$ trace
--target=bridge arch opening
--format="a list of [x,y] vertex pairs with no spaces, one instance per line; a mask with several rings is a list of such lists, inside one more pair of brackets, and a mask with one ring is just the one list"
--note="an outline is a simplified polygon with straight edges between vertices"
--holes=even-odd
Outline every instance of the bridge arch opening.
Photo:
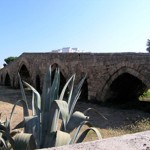
[[13,87],[15,87],[15,77],[13,77],[12,86]]
[[36,89],[41,95],[42,90],[41,92],[41,85],[40,76],[38,74],[36,77]]
[[19,73],[21,77],[21,79],[25,81],[30,84],[31,84],[31,81],[30,74],[26,66],[25,65],[21,65],[23,66],[21,67]]
[[3,76],[1,74],[1,84],[3,84]]
[[105,97],[106,101],[111,101],[119,103],[131,101],[135,101],[139,100],[139,97],[145,92],[147,88],[145,84],[138,78],[133,75],[132,75],[129,73],[123,73],[119,75],[111,84],[106,93]]
[[5,77],[5,86],[11,86],[11,82],[9,74],[7,73]]
[[86,78],[82,86],[81,90],[81,94],[79,98],[79,101],[88,101],[88,83]]

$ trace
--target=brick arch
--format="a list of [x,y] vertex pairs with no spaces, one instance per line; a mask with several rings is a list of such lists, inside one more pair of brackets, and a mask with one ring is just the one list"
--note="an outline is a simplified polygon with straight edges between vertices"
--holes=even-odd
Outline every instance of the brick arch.
[[30,76],[32,75],[30,68],[30,66],[29,62],[25,59],[24,58],[22,59],[21,60],[18,65],[19,65],[17,72],[19,72],[23,65],[26,66],[27,70],[28,69]]
[[125,73],[127,73],[135,77],[140,80],[148,87],[149,85],[149,83],[147,79],[140,73],[136,70],[129,67],[123,67],[114,72],[111,76],[107,81],[104,86],[101,92],[101,94],[100,96],[98,91],[97,96],[98,101],[100,99],[101,101],[105,101],[105,97],[108,90],[110,86],[115,80],[116,79],[121,75]]
[[[88,93],[89,91],[88,86],[88,82],[87,78],[86,78],[81,88],[81,93],[79,99],[79,101],[86,101],[87,103],[88,99]],[[82,78],[81,77],[81,79],[82,79]]]
[[32,74],[29,68],[30,68],[28,64],[29,63],[26,63],[22,62],[19,67],[18,71],[20,74],[21,78],[30,84],[31,84],[31,80]]
[[4,71],[1,75],[3,79],[3,85],[5,85],[6,74],[7,75],[8,73],[10,80],[10,86],[11,84],[12,74],[10,73],[11,71],[7,68],[6,67]]
[[4,85],[7,86],[11,86],[11,78],[9,73],[7,72],[6,72],[4,80]]
[[39,74],[37,74],[35,78],[35,85],[36,89],[40,94],[42,92],[41,85],[41,79]]
[[68,78],[68,74],[69,72],[67,67],[68,65],[69,64],[65,65],[66,64],[58,59],[54,59],[51,64],[51,66],[55,66],[56,68],[56,64],[58,66],[61,72],[64,76],[66,78]]
[[[44,82],[42,81],[44,77],[43,76],[44,72],[43,75],[41,71],[38,67],[34,67],[36,68],[32,71],[32,82],[33,80],[32,85],[33,86],[37,89],[37,87],[40,83]],[[41,91],[41,87],[42,86],[38,87],[38,91],[40,92]]]
[[3,83],[3,75],[1,73],[1,83]]
[[[53,63],[51,66],[52,71],[56,69],[56,68],[60,66],[56,63]],[[59,69],[60,69],[60,68],[59,67]]]
[[65,82],[67,78],[66,73],[66,69],[64,65],[62,65],[60,61],[54,60],[56,61],[53,61],[50,63],[49,64],[44,70],[44,72],[41,72],[43,71],[39,68],[36,68],[36,69],[32,71],[33,85],[41,94],[42,92],[44,77],[44,76],[47,71],[47,70],[51,64],[52,73],[53,71],[53,77],[54,75],[54,69],[55,71],[56,67],[59,67],[60,73],[60,77],[63,77],[65,80]]
[[[60,72],[64,75],[66,75],[66,70],[65,66],[61,65],[60,61],[59,63],[55,62],[54,61],[51,65],[52,70],[53,72],[56,68],[57,66],[59,68]],[[65,69],[64,70],[64,68],[65,68]]]
[[3,73],[5,72],[1,73],[1,77],[0,84],[3,85],[4,83],[4,79],[5,73]]

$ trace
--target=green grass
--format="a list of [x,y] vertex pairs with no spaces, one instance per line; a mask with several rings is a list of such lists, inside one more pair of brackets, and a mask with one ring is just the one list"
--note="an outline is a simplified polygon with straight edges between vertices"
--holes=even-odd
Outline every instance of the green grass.
[[150,101],[150,89],[148,90],[147,91],[143,93],[143,95],[138,98],[142,101]]

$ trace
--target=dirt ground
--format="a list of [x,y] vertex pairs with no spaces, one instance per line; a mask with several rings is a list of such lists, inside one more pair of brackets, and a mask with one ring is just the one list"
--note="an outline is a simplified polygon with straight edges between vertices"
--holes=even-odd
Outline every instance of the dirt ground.
[[[77,104],[75,109],[79,111],[83,111],[87,109],[88,108],[94,108],[100,113],[108,119],[106,120],[104,119],[98,115],[94,112],[89,112],[90,117],[91,119],[91,123],[96,127],[106,130],[110,128],[113,129],[119,128],[127,125],[134,124],[134,123],[143,119],[145,119],[150,118],[150,107],[146,110],[148,112],[146,112],[142,110],[136,109],[133,106],[132,108],[133,105],[128,104],[128,106],[121,105],[121,107],[103,105],[99,104],[95,104],[82,102],[79,101]],[[2,113],[2,119],[3,119],[7,116],[9,116],[11,111],[14,104],[17,100],[21,99],[21,94],[19,89],[12,89],[2,86],[0,86],[0,113]],[[22,108],[21,106],[17,106],[12,122],[12,127],[13,127],[22,120]],[[28,95],[29,107],[31,110],[31,97],[28,91]],[[150,101],[145,104],[146,105],[140,104],[140,106],[145,107],[148,105],[150,106]]]

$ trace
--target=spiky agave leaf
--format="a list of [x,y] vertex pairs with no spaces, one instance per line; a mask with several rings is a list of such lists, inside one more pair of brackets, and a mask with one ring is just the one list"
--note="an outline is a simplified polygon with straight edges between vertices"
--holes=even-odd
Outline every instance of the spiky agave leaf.
[[[74,90],[74,85],[75,75],[76,74],[72,75],[65,85],[63,89],[59,99],[61,99],[59,100],[63,99],[64,94],[66,90],[66,89],[71,82],[71,84],[70,93],[68,99],[68,101],[69,113],[67,122],[69,122],[70,118],[72,115],[74,108],[81,93],[81,88],[83,84],[86,77],[86,76],[81,80],[75,89]],[[80,121],[78,125],[81,123]]]
[[28,110],[28,105],[26,96],[25,91],[23,87],[22,81],[19,73],[18,72],[19,83],[21,91],[22,99],[23,100],[25,101],[27,109],[25,109],[25,112],[28,117],[29,114],[29,110],[28,112],[29,108]]
[[69,93],[70,93],[68,99],[68,103],[70,103],[71,98],[73,90],[75,77],[75,73],[74,75],[72,75],[66,83],[62,90],[61,94],[59,98],[59,100],[60,100],[64,99],[64,95],[68,86],[69,86],[70,82],[72,81],[71,89]]
[[[50,114],[50,119],[48,129],[49,127],[48,131],[52,132],[56,132],[58,129],[58,125],[60,114],[60,110],[58,108],[54,108],[56,109],[52,112],[55,112]],[[53,115],[52,116],[52,114],[53,114]]]
[[47,119],[50,115],[49,111],[49,107],[50,99],[49,101],[51,86],[51,67],[50,65],[44,77],[43,85],[42,96],[41,107],[42,105],[41,111],[42,115],[41,113],[41,129],[42,127],[41,132],[41,140],[40,144],[42,148],[43,146],[44,141],[47,131],[48,133],[48,119]]
[[[0,124],[0,149],[4,144],[4,147],[9,147],[7,145],[6,139],[7,140],[6,136],[5,138],[3,134],[5,132],[7,132],[7,129],[4,125]],[[5,146],[5,145],[6,145],[7,146]]]
[[81,122],[77,129],[76,130],[76,131],[73,136],[69,143],[70,144],[71,144],[75,143],[79,135],[80,131],[83,126],[83,125],[87,125],[88,127],[92,127],[92,124],[88,121],[84,121],[82,122]]
[[17,134],[21,132],[17,129],[15,129],[10,132],[11,137],[13,137]]
[[41,143],[41,147],[43,148],[54,147],[55,143],[56,135],[56,131],[54,132],[49,132],[45,135],[43,143]]
[[49,120],[51,113],[49,112],[42,112],[42,116],[41,127],[41,135],[40,140],[41,138],[40,143],[40,147],[43,147],[44,142],[47,134],[49,133]]
[[79,99],[79,97],[81,93],[81,89],[84,82],[86,78],[86,74],[85,77],[81,79],[81,80],[73,91],[71,99],[68,105],[69,105],[69,113],[71,117],[71,113],[72,114],[78,99]]
[[[7,129],[4,127],[2,130],[0,129],[0,132],[1,134],[0,134],[0,140],[2,140],[3,144],[5,145],[5,147],[10,147],[8,146],[10,142],[11,145],[14,148],[14,144],[16,143],[14,141],[9,132],[7,131]],[[4,128],[5,128],[5,129]],[[4,130],[3,129],[4,129]]]
[[[50,126],[50,132],[55,131],[56,128],[55,128],[57,125],[59,117],[59,113],[60,115],[61,113],[62,119],[64,130],[66,130],[66,126],[68,118],[69,113],[68,106],[67,102],[62,100],[54,100],[52,104],[51,111],[49,126]],[[57,114],[57,115],[55,114],[56,112]]]
[[60,131],[58,130],[56,134],[56,138],[55,147],[60,146],[66,145],[70,143],[68,142],[72,139],[71,138],[70,134],[69,134],[65,132]]
[[35,94],[32,90],[32,115],[37,115],[36,112],[36,108],[35,110],[36,107],[36,103],[37,105],[36,100]]
[[27,106],[25,101],[23,100],[18,100],[14,105],[13,107],[9,118],[6,122],[6,126],[9,131],[10,131],[10,124],[15,110],[16,106],[20,103],[22,104],[23,108],[24,116],[28,116],[28,114],[26,110],[27,110]]
[[[24,81],[23,82],[24,84],[32,90],[34,97],[31,99],[34,101],[32,106],[33,114],[35,116],[26,116],[28,115],[24,113],[24,120],[18,124],[15,128],[15,129],[18,128],[23,128],[23,126],[25,130],[23,130],[27,133],[32,133],[34,136],[38,144],[40,141],[40,120],[41,104],[41,98],[39,94],[31,85]],[[10,115],[10,120],[11,120],[14,110],[17,104],[17,103],[21,102],[23,104],[23,108],[24,110],[27,109],[26,102],[23,100],[19,100],[14,106],[12,110],[11,117]]]
[[14,136],[19,133],[19,132],[15,130],[13,132],[12,130],[10,134],[7,130],[8,129],[1,130],[0,128],[0,150],[6,149],[4,150],[9,150],[14,147],[14,142],[12,138]]
[[35,102],[33,104],[35,105],[31,106],[34,108],[32,108],[34,113],[33,115],[38,115],[36,116],[40,117],[41,107],[41,96],[40,95],[35,88],[34,88],[29,84],[27,82],[23,81],[24,84],[31,89],[34,95],[34,99],[31,99]]
[[35,139],[37,147],[39,147],[40,141],[40,128],[38,116],[27,116],[29,117],[24,117],[24,120],[17,125],[16,125],[14,129],[23,128],[24,128],[24,132],[27,133],[29,133],[33,135]]
[[103,116],[100,112],[93,108],[89,108],[87,109],[82,113],[86,115],[89,111],[92,111],[96,113],[103,118],[103,119],[108,120],[105,116]]
[[[89,132],[89,131],[93,130],[91,131],[94,131],[97,136],[98,139],[102,139],[102,137],[99,131],[99,130],[94,127],[92,127],[92,124],[88,121],[83,121],[78,127],[69,144],[78,143],[82,142],[82,140],[83,142],[85,138]],[[89,128],[85,130],[80,134],[81,128],[85,125],[87,125]]]
[[9,150],[8,144],[7,143],[5,139],[3,139],[0,135],[0,149],[3,149],[4,146],[5,150]]
[[42,112],[45,112],[49,110],[49,101],[50,103],[49,99],[50,95],[51,83],[51,77],[52,79],[51,74],[51,67],[50,65],[44,77],[43,87],[42,94]]
[[[2,112],[0,112],[0,124],[4,125],[6,121],[5,121],[1,119],[2,117]],[[6,116],[6,118],[7,118],[7,117]]]
[[60,80],[60,73],[59,68],[56,68],[56,69],[53,82],[50,90],[50,94],[49,101],[50,99],[49,107],[49,111],[51,109],[51,105],[53,101],[58,99],[59,98],[59,94]]
[[[41,97],[37,90],[31,86],[31,85],[24,81],[23,82],[24,84],[32,90],[32,106],[33,116],[31,117],[26,117],[25,120],[27,120],[25,126],[26,124],[26,130],[28,130],[25,132],[29,133],[33,133],[34,136],[38,145],[40,142],[41,133],[40,128],[41,112]],[[30,132],[26,132],[29,130],[30,130],[31,127],[31,131]],[[28,124],[28,129],[27,127]]]
[[96,135],[98,139],[98,140],[102,139],[102,137],[98,129],[94,127],[91,127],[82,132],[78,139],[77,139],[76,143],[80,143],[84,141],[85,138],[90,131],[93,131]]
[[14,144],[15,142],[14,147],[14,149],[17,150],[32,150],[36,149],[36,146],[34,136],[31,134],[23,133],[19,133],[21,134],[17,134],[14,138]]
[[8,129],[6,130],[10,131],[10,123],[8,118],[6,116],[6,118],[3,124],[1,125],[3,125]]
[[81,122],[89,120],[89,117],[84,115],[83,113],[79,111],[75,111],[70,118],[69,122],[68,122],[66,127],[67,131],[67,132],[71,132],[72,131],[79,126]]
[[7,131],[8,131],[6,127],[4,125],[0,124],[0,130]]
[[44,143],[44,148],[53,147],[61,146],[66,145],[70,142],[71,138],[70,134],[67,133],[62,131],[57,130],[56,132],[52,132],[46,135],[46,137]]
[[52,79],[51,75],[52,77],[51,72],[51,67],[50,65],[48,72],[45,74],[43,86],[42,99],[42,112],[46,112],[50,110],[52,102],[57,99],[58,99],[59,90],[60,82],[60,72],[58,68],[56,68],[54,78],[52,83],[51,79],[52,81],[51,77]]
[[[59,90],[60,78],[60,73],[58,68],[56,68],[54,77],[53,82],[51,85],[47,85],[47,83],[45,82],[51,83],[51,67],[50,65],[49,71],[46,73],[44,81],[44,93],[42,97],[42,132],[41,136],[42,134],[41,140],[42,138],[41,145],[43,145],[45,137],[45,135],[49,132],[49,128],[48,126],[50,123],[49,119],[48,119],[51,114],[50,111],[51,113],[51,106],[53,101],[57,99],[58,99]],[[45,94],[47,95],[44,95]],[[43,99],[44,98],[46,99]]]

